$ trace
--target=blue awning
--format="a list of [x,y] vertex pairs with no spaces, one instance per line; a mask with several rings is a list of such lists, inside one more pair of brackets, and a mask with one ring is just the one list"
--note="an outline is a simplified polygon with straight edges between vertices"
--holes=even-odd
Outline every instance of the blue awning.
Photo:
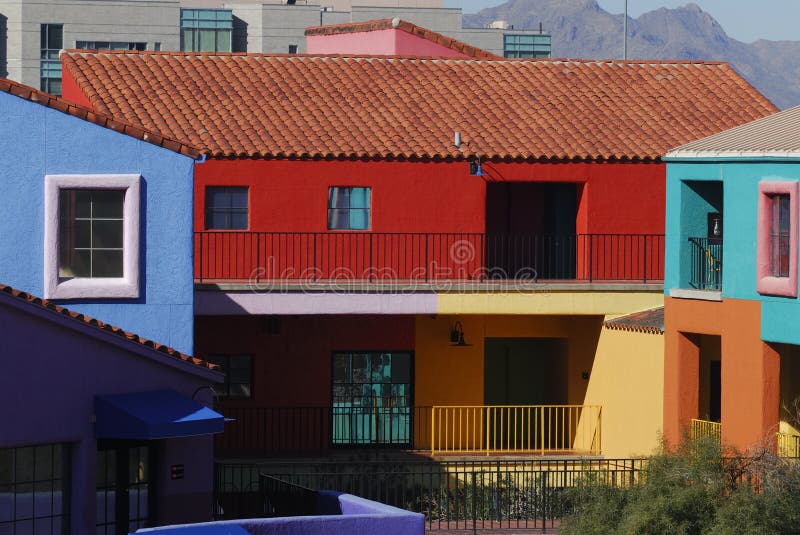
[[112,439],[129,439],[146,440],[214,434],[223,431],[224,419],[222,415],[203,405],[172,390],[162,390],[115,395],[95,396],[95,434],[97,438]]

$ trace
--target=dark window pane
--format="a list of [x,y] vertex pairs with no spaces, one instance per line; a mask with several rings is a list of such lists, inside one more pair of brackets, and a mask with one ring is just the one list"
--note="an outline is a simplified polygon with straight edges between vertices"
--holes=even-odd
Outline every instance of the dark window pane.
[[117,248],[121,249],[123,246],[123,220],[92,220],[92,248]]
[[92,276],[98,278],[118,278],[123,276],[123,251],[107,251],[93,250],[92,267]]
[[205,203],[206,219],[206,230],[246,230],[248,226],[248,187],[207,187]]
[[91,252],[87,250],[82,250],[78,251],[72,250],[66,259],[62,259],[59,268],[59,277],[65,278],[82,277],[91,277],[90,264]]
[[410,354],[406,353],[394,353],[392,356],[392,365],[391,374],[393,383],[410,383],[411,381],[410,365],[411,361]]
[[59,24],[60,25],[56,25],[48,25],[48,45],[46,48],[59,50],[63,48],[63,26]]
[[17,483],[33,481],[34,477],[33,464],[34,466],[34,451],[32,447],[16,448],[15,471],[15,479]]
[[115,218],[122,219],[123,215],[124,201],[124,191],[118,190],[94,190],[92,193],[92,217],[97,218]]
[[247,213],[232,213],[230,217],[230,229],[235,230],[246,230],[248,227],[248,218]]

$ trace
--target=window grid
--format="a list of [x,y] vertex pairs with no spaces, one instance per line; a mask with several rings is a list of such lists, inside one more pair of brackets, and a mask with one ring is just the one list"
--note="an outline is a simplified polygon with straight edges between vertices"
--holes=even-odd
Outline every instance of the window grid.
[[328,230],[369,230],[371,226],[371,187],[330,187],[328,199]]
[[770,271],[772,276],[777,277],[789,277],[790,240],[790,219],[789,215],[790,205],[790,195],[780,194],[770,196]]
[[249,189],[245,187],[222,187],[215,186],[206,188],[205,198],[206,210],[205,224],[207,230],[246,230],[248,226]]
[[[123,247],[101,247],[95,245],[95,223],[108,222],[120,222],[120,243],[122,239],[121,230],[124,220],[124,216],[116,217],[100,217],[95,215],[95,196],[98,191],[109,191],[107,190],[62,190],[62,195],[70,195],[71,193],[81,191],[89,194],[89,217],[69,216],[68,226],[73,220],[76,226],[82,222],[87,224],[89,231],[89,247],[70,246],[68,250],[76,252],[84,252],[88,253],[89,260],[88,264],[89,268],[89,272],[87,276],[91,278],[100,277],[123,277]],[[96,269],[95,254],[99,252],[119,252],[118,265],[119,263],[118,271],[110,274],[99,274],[95,273]],[[124,193],[120,192],[120,213],[123,213],[123,203]]]
[[511,34],[504,34],[504,56],[507,58],[546,58],[550,57],[551,51],[551,36],[545,35]]
[[61,83],[62,79],[61,62],[59,58],[59,53],[63,46],[63,24],[41,24],[40,29],[40,89],[46,92],[57,96],[61,96]]
[[78,49],[99,50],[131,50],[142,51],[146,50],[146,42],[130,42],[96,41],[76,41],[76,46],[74,47]]
[[208,358],[209,361],[220,366],[221,370],[225,375],[224,383],[213,387],[214,391],[218,398],[225,399],[252,399],[252,393],[253,359],[252,355],[241,354],[237,355],[213,355]]
[[191,52],[232,52],[232,40],[233,20],[232,11],[223,9],[181,9],[181,50]]
[[0,533],[35,533],[39,535],[57,535],[69,533],[69,464],[69,447],[58,443],[37,446],[0,449]]

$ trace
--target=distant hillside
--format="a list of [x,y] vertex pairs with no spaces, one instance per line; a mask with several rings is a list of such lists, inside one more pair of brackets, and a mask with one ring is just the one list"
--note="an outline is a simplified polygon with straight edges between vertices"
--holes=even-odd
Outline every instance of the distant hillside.
[[[747,44],[729,37],[714,18],[693,3],[674,9],[663,8],[643,14],[638,19],[629,19],[628,57],[632,59],[682,59],[720,61],[727,61],[752,84],[779,107],[783,109],[800,104],[800,41],[772,41],[762,40]],[[613,15],[602,9],[595,0],[510,0],[500,6],[484,9],[477,13],[464,15],[464,26],[481,27],[494,20],[506,20],[516,28],[538,28],[540,21],[553,38],[553,57],[592,58],[596,59],[621,58],[623,45],[622,37],[623,15]]]

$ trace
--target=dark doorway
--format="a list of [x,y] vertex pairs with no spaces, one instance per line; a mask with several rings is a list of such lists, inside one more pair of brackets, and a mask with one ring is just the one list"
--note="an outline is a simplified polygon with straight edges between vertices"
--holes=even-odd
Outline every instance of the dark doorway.
[[529,278],[533,275],[540,279],[575,278],[576,247],[575,238],[578,195],[576,184],[569,183],[505,182],[487,183],[486,210],[486,231],[487,267],[510,278]]
[[700,375],[699,380],[699,408],[698,412],[700,419],[716,422],[721,422],[721,337],[714,335],[696,335],[696,342],[699,349],[699,368]]
[[[567,400],[567,340],[558,338],[495,338],[485,340],[484,395],[485,405],[496,406],[564,405]],[[490,410],[487,419],[487,438],[490,444],[503,444],[507,449],[521,448],[531,444],[531,420],[536,419],[536,432],[546,429],[546,435],[551,435],[556,422],[546,413],[543,417],[525,410],[510,409],[506,410]],[[534,443],[543,443],[541,438]]]
[[151,519],[155,518],[154,507],[156,500],[156,493],[154,485],[155,448],[147,443],[136,443],[125,441],[99,441],[98,446],[96,468],[96,535],[125,535],[140,528],[151,526]]

